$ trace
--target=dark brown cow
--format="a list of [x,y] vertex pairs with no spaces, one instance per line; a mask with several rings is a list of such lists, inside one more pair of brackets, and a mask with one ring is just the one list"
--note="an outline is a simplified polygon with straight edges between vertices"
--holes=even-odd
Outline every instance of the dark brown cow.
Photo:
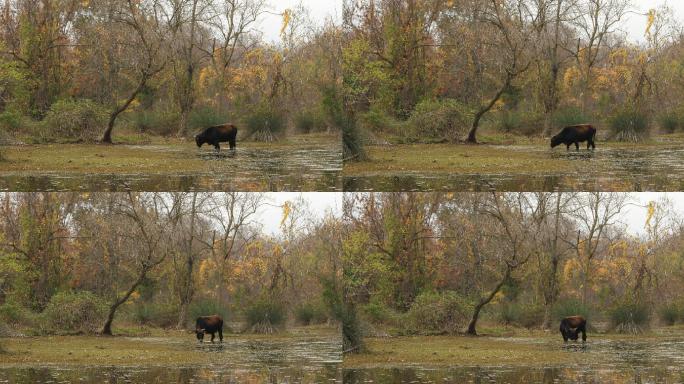
[[560,331],[562,335],[565,342],[569,339],[576,341],[578,338],[580,332],[582,332],[582,341],[585,342],[586,340],[586,319],[581,316],[577,315],[567,317],[561,320],[560,327]]
[[220,142],[229,142],[231,151],[235,149],[236,145],[237,127],[232,124],[222,124],[224,125],[213,126],[206,129],[202,132],[196,135],[195,138],[197,146],[200,147],[205,143],[213,145],[217,151],[220,151]]
[[211,334],[211,342],[214,342],[215,333],[218,332],[220,342],[222,342],[223,321],[221,317],[217,315],[212,315],[210,316],[206,316],[198,317],[196,321],[196,334],[198,341],[203,342],[204,334],[207,333]]
[[561,130],[561,132],[551,138],[551,148],[561,144],[565,144],[568,151],[571,144],[575,144],[577,150],[579,150],[579,143],[582,142],[587,141],[587,149],[591,148],[595,150],[595,142],[596,130],[591,124],[581,124],[566,127]]

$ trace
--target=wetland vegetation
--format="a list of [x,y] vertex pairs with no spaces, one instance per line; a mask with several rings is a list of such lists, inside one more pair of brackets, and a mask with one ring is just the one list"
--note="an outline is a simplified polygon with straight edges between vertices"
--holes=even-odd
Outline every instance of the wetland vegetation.
[[[341,190],[341,181],[336,177],[342,166],[341,138],[334,111],[338,102],[334,96],[339,78],[340,29],[332,17],[314,20],[307,8],[300,4],[284,10],[266,1],[159,0],[108,3],[10,0],[0,6],[0,190],[134,190],[157,191],[182,190],[259,190]],[[207,127],[230,122],[238,127],[238,153],[219,157],[197,149],[192,137]],[[265,36],[262,23],[282,23],[279,34]]]
[[[598,191],[681,190],[682,182],[679,171],[684,145],[680,137],[684,124],[684,112],[679,101],[684,97],[684,84],[680,72],[684,39],[679,12],[665,5],[651,9],[629,0],[609,1],[513,1],[435,2],[416,4],[398,0],[376,1],[361,0],[349,2],[343,23],[351,36],[344,48],[343,70],[349,110],[354,117],[353,134],[345,135],[345,148],[357,148],[354,154],[345,154],[345,191],[410,191],[414,190],[475,191],[528,191],[581,190]],[[598,129],[597,150],[593,153],[574,154],[549,150],[549,138],[568,125],[587,123]],[[624,23],[628,18],[634,26],[634,19],[643,18],[644,30],[625,32]]]
[[[680,376],[684,347],[684,304],[677,294],[683,281],[682,254],[681,197],[676,194],[644,197],[639,194],[609,193],[412,193],[347,194],[345,202],[344,273],[347,307],[354,314],[345,318],[345,376],[353,381],[406,382],[423,378],[428,382],[443,377],[452,381],[492,377],[494,382],[525,382],[524,377],[554,377],[563,382],[572,382],[571,372],[585,372],[588,379],[607,376],[606,370],[633,378],[643,367],[643,375],[656,375],[658,383]],[[588,340],[564,343],[558,328],[561,318],[579,314],[588,320]]]
[[[340,300],[338,217],[329,198],[329,209],[312,212],[305,194],[287,200],[271,194],[251,193],[127,193],[5,193],[0,196],[0,380],[25,383],[54,379],[98,382],[104,378],[129,378],[135,382],[206,379],[212,382],[235,376],[238,381],[272,377],[308,381],[337,380],[336,366],[341,362],[341,339],[336,312]],[[195,318],[217,314],[225,320],[223,341],[198,343],[195,333]]]

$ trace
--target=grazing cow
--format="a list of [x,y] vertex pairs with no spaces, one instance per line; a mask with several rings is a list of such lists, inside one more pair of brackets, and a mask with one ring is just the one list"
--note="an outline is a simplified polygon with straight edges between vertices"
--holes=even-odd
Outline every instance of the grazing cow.
[[200,147],[205,143],[213,145],[217,151],[220,151],[220,142],[229,142],[231,151],[235,149],[236,145],[237,127],[231,124],[222,124],[224,125],[213,126],[206,129],[195,136],[195,140],[198,147]]
[[579,149],[579,143],[582,142],[587,141],[587,149],[591,148],[595,150],[595,142],[596,130],[592,125],[586,124],[568,126],[562,129],[561,132],[551,138],[551,148],[564,143],[569,151],[570,145],[574,143],[578,151]]
[[212,315],[210,316],[202,316],[197,318],[196,323],[196,335],[199,342],[203,342],[204,334],[207,333],[211,334],[211,342],[214,342],[215,333],[218,332],[220,342],[222,342],[223,321],[221,317],[217,315]]
[[585,342],[586,340],[586,319],[581,316],[570,316],[561,320],[560,327],[560,331],[562,335],[565,342],[569,339],[575,341],[577,340],[580,332],[582,332],[582,341]]

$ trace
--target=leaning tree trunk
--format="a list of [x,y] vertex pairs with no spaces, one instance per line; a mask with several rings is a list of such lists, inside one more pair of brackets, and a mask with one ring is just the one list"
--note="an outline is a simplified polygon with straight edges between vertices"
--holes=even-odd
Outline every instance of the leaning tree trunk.
[[513,76],[511,73],[507,73],[505,82],[488,104],[483,107],[476,113],[474,118],[473,123],[467,137],[466,142],[476,144],[477,140],[476,136],[480,121],[485,114],[490,111],[503,94],[510,86]]
[[136,97],[142,90],[145,86],[150,76],[147,72],[144,72],[138,85],[138,86],[132,93],[122,106],[116,107],[111,114],[109,119],[107,128],[105,131],[101,140],[102,143],[111,144],[112,142],[111,134],[116,120],[119,115],[127,109]]
[[101,334],[111,336],[112,332],[111,327],[117,310],[122,304],[126,302],[138,286],[142,283],[145,278],[147,273],[147,268],[141,272],[139,277],[129,289],[124,296],[114,302],[110,307],[107,318],[104,325]]
[[506,272],[501,280],[497,285],[490,293],[487,297],[481,299],[479,303],[475,307],[473,315],[467,329],[466,333],[469,335],[475,336],[477,335],[476,328],[477,322],[479,318],[479,314],[484,306],[491,302],[491,301],[500,290],[501,288],[510,277],[511,271],[511,267],[507,266]]

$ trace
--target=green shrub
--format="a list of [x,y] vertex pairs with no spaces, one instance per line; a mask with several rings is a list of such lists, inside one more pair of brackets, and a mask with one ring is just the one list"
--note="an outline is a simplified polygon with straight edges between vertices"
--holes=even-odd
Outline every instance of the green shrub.
[[133,126],[138,132],[145,133],[149,132],[164,136],[174,134],[178,128],[178,114],[174,112],[155,110],[142,110],[131,113],[129,118]]
[[659,309],[659,316],[661,321],[666,325],[674,325],[678,321],[682,319],[684,312],[680,306],[675,303],[671,303],[664,306]]
[[393,118],[386,113],[382,111],[376,109],[372,109],[369,111],[364,113],[359,116],[359,123],[362,129],[377,133],[382,132],[394,131],[396,123]]
[[443,100],[428,100],[420,102],[406,122],[406,129],[404,130],[405,140],[408,142],[426,142],[455,141],[466,134],[472,121],[472,116],[467,107],[455,100],[451,99]]
[[592,120],[591,118],[583,113],[580,108],[574,107],[559,108],[554,114],[553,119],[553,126],[559,130],[564,127],[574,125],[586,123]]
[[0,321],[9,325],[31,325],[33,317],[29,309],[23,307],[17,303],[12,301],[8,301],[0,305]]
[[280,303],[273,299],[267,298],[263,299],[260,299],[248,306],[245,313],[248,327],[252,332],[259,333],[273,333],[278,329],[283,326],[286,320],[284,306]]
[[565,300],[560,300],[553,306],[552,310],[552,314],[555,319],[559,321],[566,317],[570,316],[579,315],[584,317],[588,322],[591,317],[591,312],[590,308],[581,303],[581,301],[574,299],[563,299]]
[[43,140],[66,139],[80,141],[93,141],[97,140],[107,124],[109,114],[106,108],[99,104],[87,99],[65,99],[54,103],[41,124],[41,137]]
[[627,141],[638,142],[649,136],[648,123],[648,114],[633,107],[626,107],[614,114],[609,121],[612,137],[617,140],[622,141]]
[[175,305],[164,303],[156,303],[152,302],[148,303],[144,303],[140,302],[135,304],[132,312],[133,320],[143,325],[151,325],[165,328],[175,326],[178,320],[178,309]]
[[272,107],[268,106],[260,106],[247,116],[245,123],[247,135],[257,141],[269,142],[278,140],[284,134],[285,128],[285,121],[283,115]]
[[208,127],[223,124],[228,122],[229,118],[227,114],[222,112],[217,109],[209,107],[201,107],[193,109],[188,117],[188,128],[193,131],[199,131]]
[[310,302],[309,303],[305,303],[299,306],[295,310],[295,318],[298,323],[302,325],[306,325],[319,324],[324,323],[328,318],[328,317],[322,303]]
[[542,116],[530,112],[515,110],[506,110],[499,113],[498,130],[508,133],[515,133],[528,136],[539,133],[542,126]]
[[297,131],[306,134],[314,132],[320,132],[325,130],[326,126],[325,122],[321,115],[313,111],[304,111],[297,114],[294,118],[294,125]]
[[528,328],[532,328],[540,325],[543,321],[544,312],[542,308],[537,306],[525,305],[513,302],[500,304],[500,313],[499,315],[502,323],[506,325],[516,325]]
[[108,306],[101,298],[88,291],[79,291],[77,292],[61,292],[53,296],[46,308],[41,315],[43,323],[43,329],[49,332],[66,333],[94,333],[100,330],[99,328],[103,323],[106,316]]
[[658,120],[658,124],[661,130],[666,133],[673,133],[679,130],[684,130],[684,111],[670,111],[659,116]]
[[385,304],[378,302],[372,302],[364,305],[360,308],[364,316],[364,318],[373,323],[382,324],[387,324],[394,321],[396,314],[392,309],[388,308]]
[[471,314],[472,306],[455,292],[448,291],[446,292],[423,292],[417,296],[406,315],[406,321],[402,324],[407,334],[453,334],[464,328]]
[[[0,115],[0,131],[11,132],[15,132],[21,128],[23,117],[20,113],[15,111],[9,110],[4,110]],[[0,135],[0,145],[2,145],[2,138]]]
[[616,306],[611,309],[610,314],[611,325],[614,330],[621,333],[639,333],[648,327],[650,319],[650,312],[648,306],[643,304],[629,301],[614,305]]
[[222,317],[225,323],[229,318],[229,313],[227,309],[223,306],[218,303],[215,299],[203,298],[194,301],[190,304],[189,311],[189,315],[190,319],[194,322],[197,318],[201,316],[218,315]]

